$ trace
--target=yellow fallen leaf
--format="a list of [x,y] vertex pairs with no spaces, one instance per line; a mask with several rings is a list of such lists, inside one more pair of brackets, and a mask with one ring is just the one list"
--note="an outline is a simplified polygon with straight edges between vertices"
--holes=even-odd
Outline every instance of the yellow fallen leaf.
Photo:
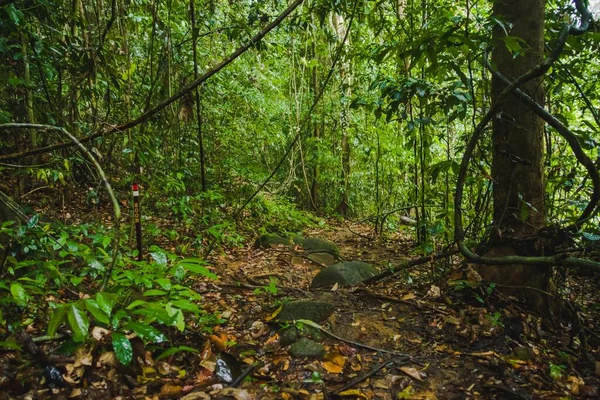
[[352,390],[348,390],[338,393],[338,396],[345,397],[351,397],[349,396],[356,397],[366,399],[368,399],[368,396],[362,392],[358,390],[354,389],[350,389]]
[[335,374],[339,374],[343,371],[343,367],[334,363],[330,361],[325,361],[322,363],[325,370],[330,373]]
[[265,342],[266,345],[273,344],[278,342],[280,337],[278,333],[275,334],[267,339]]
[[226,335],[222,333],[219,336],[215,335],[210,335],[209,339],[215,346],[219,351],[225,351],[228,346],[227,347],[227,342],[228,340]]
[[265,318],[266,321],[270,321],[277,317],[277,316],[281,311],[283,307],[283,305],[282,305],[276,309],[272,314]]

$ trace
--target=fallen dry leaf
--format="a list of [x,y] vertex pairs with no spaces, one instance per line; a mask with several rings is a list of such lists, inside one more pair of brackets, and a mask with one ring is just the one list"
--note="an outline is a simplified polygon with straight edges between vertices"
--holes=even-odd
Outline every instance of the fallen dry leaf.
[[166,384],[162,386],[160,392],[159,397],[163,398],[167,398],[178,397],[182,390],[182,387],[178,385],[174,385],[170,383],[166,383]]
[[399,368],[401,369],[400,370],[407,375],[419,381],[422,381],[422,373],[416,369],[412,367],[410,367],[403,366]]

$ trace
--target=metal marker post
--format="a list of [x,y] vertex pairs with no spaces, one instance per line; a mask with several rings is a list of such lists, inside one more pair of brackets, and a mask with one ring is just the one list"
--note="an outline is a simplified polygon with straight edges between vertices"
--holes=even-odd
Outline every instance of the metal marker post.
[[133,197],[134,211],[134,219],[136,231],[136,235],[138,255],[138,261],[143,261],[142,246],[141,218],[141,215],[139,201],[139,186],[136,182],[132,186]]

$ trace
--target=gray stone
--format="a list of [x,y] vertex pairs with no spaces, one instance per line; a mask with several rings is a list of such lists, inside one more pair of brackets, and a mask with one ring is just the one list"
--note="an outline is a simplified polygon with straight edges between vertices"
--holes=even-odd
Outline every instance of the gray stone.
[[374,267],[367,263],[358,261],[345,261],[327,267],[321,270],[313,279],[311,284],[311,288],[332,288],[336,283],[340,286],[355,286],[366,279],[376,275],[378,272]]
[[299,320],[303,319],[315,322],[321,322],[327,319],[334,311],[334,306],[330,303],[321,301],[307,300],[298,300],[284,303],[281,311],[277,316],[277,321],[282,322]]
[[307,338],[301,338],[290,347],[290,353],[293,357],[298,358],[323,359],[326,353],[325,349],[322,345]]

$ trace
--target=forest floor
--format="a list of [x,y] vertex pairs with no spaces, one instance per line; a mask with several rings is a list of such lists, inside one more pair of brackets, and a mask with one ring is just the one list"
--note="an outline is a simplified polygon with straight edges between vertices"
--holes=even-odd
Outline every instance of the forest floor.
[[[310,291],[311,280],[322,267],[300,255],[298,250],[281,247],[258,249],[249,242],[245,246],[212,253],[211,265],[219,280],[199,280],[191,286],[202,295],[202,308],[221,317],[224,322],[211,332],[194,331],[193,324],[183,334],[169,333],[178,345],[199,349],[198,353],[181,353],[160,361],[153,359],[152,347],[138,343],[136,364],[126,368],[117,364],[107,343],[104,354],[89,360],[91,351],[78,353],[60,368],[68,373],[85,368],[84,380],[63,389],[49,389],[38,384],[19,394],[19,398],[36,398],[237,399],[532,399],[598,398],[600,385],[599,336],[593,329],[597,316],[579,313],[577,324],[583,328],[580,335],[571,335],[572,323],[566,320],[551,326],[528,312],[517,299],[504,296],[497,290],[473,281],[471,268],[454,258],[398,271],[392,276],[367,286],[321,291]],[[303,232],[305,236],[327,239],[337,244],[343,259],[367,261],[382,269],[412,257],[414,243],[403,233],[388,239],[374,238],[369,225],[332,223],[324,227]],[[335,312],[319,328],[326,351],[323,359],[298,359],[290,355],[289,346],[281,343],[282,328],[291,325],[273,322],[281,304],[289,299],[320,299],[332,304]],[[43,373],[28,361],[12,360],[4,363],[37,380]],[[597,296],[589,278],[574,283],[581,292]],[[41,347],[50,354],[57,343],[49,342]],[[15,398],[6,387],[0,398]],[[247,377],[230,387],[231,380],[241,375]]]

